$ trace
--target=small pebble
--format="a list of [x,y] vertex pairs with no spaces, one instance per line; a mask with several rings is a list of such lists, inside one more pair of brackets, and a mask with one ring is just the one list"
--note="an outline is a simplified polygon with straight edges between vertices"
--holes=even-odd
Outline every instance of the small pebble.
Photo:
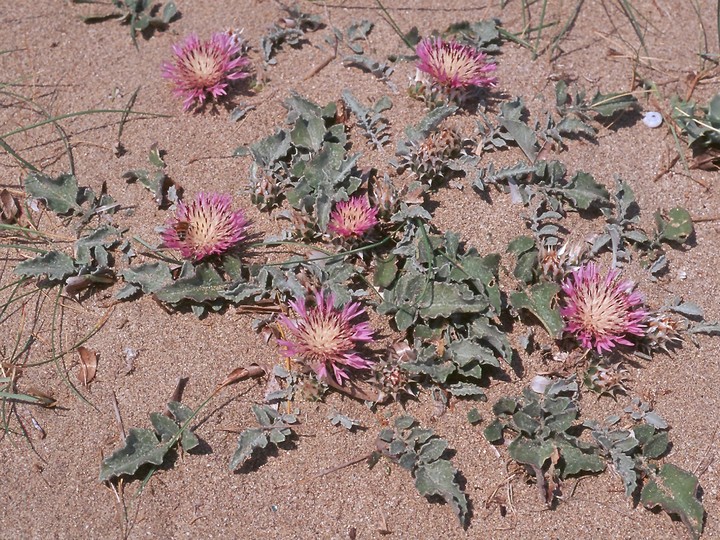
[[643,122],[647,127],[652,128],[657,128],[662,124],[663,120],[662,116],[659,112],[651,111],[645,114],[643,118]]

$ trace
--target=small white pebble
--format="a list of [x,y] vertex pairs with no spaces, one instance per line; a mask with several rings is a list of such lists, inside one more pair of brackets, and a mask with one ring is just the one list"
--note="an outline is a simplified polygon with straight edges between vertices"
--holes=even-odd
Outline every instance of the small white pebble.
[[643,118],[643,122],[647,127],[652,128],[657,128],[662,124],[663,120],[662,116],[659,112],[651,111],[645,114]]

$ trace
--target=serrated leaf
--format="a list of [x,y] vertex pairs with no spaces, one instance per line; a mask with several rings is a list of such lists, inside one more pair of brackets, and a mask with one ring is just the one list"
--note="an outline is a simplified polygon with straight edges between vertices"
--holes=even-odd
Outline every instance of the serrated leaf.
[[534,163],[537,157],[537,138],[534,131],[526,124],[521,119],[522,113],[525,107],[519,97],[514,100],[501,104],[501,113],[498,118],[499,122],[503,126],[525,154],[531,163]]
[[468,513],[468,502],[465,494],[456,482],[455,477],[457,472],[449,460],[438,460],[431,463],[418,466],[415,472],[415,486],[420,494],[429,497],[436,495],[441,497],[452,507],[458,518],[461,526],[465,526]]
[[238,439],[238,444],[229,464],[229,469],[233,471],[244,464],[252,455],[256,448],[262,449],[266,447],[269,441],[264,430],[259,428],[252,428],[242,432]]
[[578,172],[570,181],[566,187],[562,189],[562,196],[572,201],[575,207],[582,210],[586,210],[596,203],[603,206],[610,205],[610,196],[606,188],[602,185],[596,182],[591,174],[583,172]]
[[689,212],[681,207],[676,207],[667,212],[667,218],[663,217],[660,212],[655,212],[655,219],[658,232],[658,239],[674,242],[683,243],[691,236],[694,230],[692,219]]
[[27,276],[34,276],[47,275],[48,279],[55,281],[63,280],[66,277],[75,273],[75,268],[73,259],[65,253],[55,251],[51,251],[29,260],[23,261],[16,266],[14,272],[17,274]]
[[162,443],[167,444],[179,431],[179,427],[172,419],[157,412],[150,413],[150,419],[154,429],[160,437]]
[[193,274],[188,277],[181,278],[170,284],[156,291],[155,294],[158,300],[172,304],[178,303],[184,300],[190,300],[200,303],[214,300],[220,297],[226,284],[214,268],[209,263],[202,263],[194,268]]
[[449,317],[454,314],[463,313],[481,313],[490,306],[487,299],[472,292],[466,284],[455,284],[438,282],[427,288],[425,294],[419,299],[420,305],[419,314],[428,320],[439,317]]
[[489,425],[484,429],[483,433],[488,442],[494,443],[502,441],[503,437],[504,424],[496,419]]
[[516,237],[508,243],[507,252],[518,256],[528,251],[535,249],[535,241],[533,237],[525,235],[521,235]]
[[495,367],[499,367],[499,363],[492,351],[485,346],[479,344],[470,339],[461,339],[451,343],[447,350],[452,354],[453,361],[460,367],[464,367],[472,362],[477,362],[482,365],[491,365]]
[[482,418],[477,408],[472,408],[467,414],[467,419],[470,424],[475,425],[476,425],[482,421]]
[[552,307],[554,299],[560,288],[556,283],[542,283],[534,286],[529,290],[529,295],[524,291],[514,292],[510,294],[510,303],[516,309],[526,309],[538,318],[551,337],[558,338],[561,336],[564,326],[564,322],[558,311]]
[[402,415],[395,419],[394,424],[396,430],[401,431],[409,429],[414,425],[416,421],[412,416],[406,415]]
[[[167,407],[170,412],[179,426],[182,427],[194,414],[193,410],[179,402],[173,401],[167,402]],[[181,445],[185,451],[189,451],[198,446],[200,442],[196,435],[192,432],[188,426],[183,432],[181,436]]]
[[441,122],[456,112],[458,108],[455,106],[449,106],[445,105],[432,110],[419,122],[415,125],[406,127],[405,132],[410,142],[418,142],[424,139],[433,131],[437,128]]
[[498,416],[505,414],[513,414],[516,410],[518,406],[518,400],[514,398],[508,397],[501,397],[493,406],[492,410],[495,415]]
[[539,469],[542,469],[546,461],[552,454],[554,450],[554,445],[550,442],[546,440],[541,441],[533,439],[529,439],[523,436],[519,436],[509,444],[508,449],[509,454],[512,459],[520,463],[533,466]]
[[565,463],[562,472],[563,477],[573,476],[582,473],[593,473],[602,472],[605,468],[605,463],[598,455],[585,453],[573,446],[563,444],[560,448],[561,455]]
[[449,446],[446,440],[439,438],[433,438],[423,445],[418,452],[418,457],[419,461],[426,464],[438,460]]
[[658,474],[647,483],[642,490],[640,499],[643,505],[649,508],[660,506],[666,513],[678,515],[686,526],[694,539],[698,539],[702,533],[703,527],[704,509],[697,496],[699,484],[696,476],[672,464],[664,464]]
[[623,481],[626,496],[630,497],[635,491],[637,487],[637,473],[635,469],[635,461],[629,456],[621,451],[613,451],[612,453],[614,468]]
[[[460,397],[466,397],[471,396],[479,398],[484,398],[485,396],[483,390],[479,385],[467,382],[459,382],[447,386],[447,391],[451,393],[453,396]],[[481,368],[477,367],[470,372],[474,373],[476,369],[481,371]]]
[[677,305],[672,306],[671,305],[669,309],[674,312],[690,317],[696,317],[700,319],[704,318],[703,310],[697,305],[693,303],[689,302],[684,302]]
[[540,428],[540,423],[522,410],[513,413],[512,419],[515,425],[519,429],[523,432],[531,436]]
[[643,456],[652,459],[657,459],[663,455],[667,451],[669,444],[668,436],[667,432],[660,432],[651,437],[642,447]]
[[131,428],[124,442],[124,446],[102,461],[99,480],[103,482],[122,475],[133,475],[141,466],[146,464],[161,465],[169,448],[166,444],[161,442],[153,431],[146,429]]
[[25,190],[32,197],[44,200],[49,209],[58,214],[66,214],[71,211],[80,213],[80,208],[77,202],[79,191],[78,183],[74,175],[70,174],[63,174],[54,179],[42,173],[36,172],[31,172],[25,180]]
[[[78,265],[85,265],[90,264],[92,260],[90,250],[94,248],[96,251],[96,259],[101,259],[104,252],[107,257],[106,250],[97,248],[105,248],[110,249],[115,245],[120,236],[120,231],[113,226],[105,225],[78,239],[75,243],[75,258]],[[98,260],[101,265],[107,262]]]
[[123,278],[129,283],[135,284],[141,287],[143,293],[150,294],[159,290],[171,282],[172,278],[170,270],[166,263],[156,262],[154,263],[147,263],[125,269],[122,273]]

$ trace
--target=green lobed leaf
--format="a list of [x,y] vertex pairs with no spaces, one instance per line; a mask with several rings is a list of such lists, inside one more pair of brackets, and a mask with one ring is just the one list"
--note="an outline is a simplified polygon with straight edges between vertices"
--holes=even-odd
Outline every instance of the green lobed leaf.
[[14,272],[20,275],[29,276],[34,276],[47,275],[48,279],[55,281],[63,280],[66,277],[75,273],[75,267],[73,259],[65,253],[55,251],[51,251],[29,260],[23,261],[16,266]]
[[[86,265],[92,262],[90,249],[96,249],[96,258],[100,258],[104,249],[110,249],[117,243],[120,236],[120,231],[116,228],[105,224],[87,235],[82,237],[75,242],[75,258],[78,265]],[[104,248],[99,250],[96,248]]]
[[467,419],[470,424],[475,425],[479,424],[482,420],[481,414],[479,412],[477,408],[472,408],[467,414]]
[[472,292],[468,286],[464,284],[440,283],[431,284],[420,299],[420,307],[419,312],[422,317],[429,319],[440,317],[448,317],[460,313],[481,313],[488,308],[489,304],[487,299]]
[[[179,426],[181,427],[193,416],[193,410],[179,402],[173,401],[167,402],[167,407],[170,412]],[[201,443],[197,437],[188,427],[183,432],[181,436],[181,445],[185,451],[190,451],[196,447]]]
[[562,474],[563,478],[576,475],[582,473],[593,473],[602,472],[605,468],[605,463],[599,456],[593,453],[586,453],[575,447],[568,444],[560,446],[560,452],[565,464],[562,469]]
[[190,300],[200,303],[213,300],[220,298],[226,284],[214,268],[209,263],[202,263],[194,268],[190,276],[181,278],[170,284],[163,287],[155,292],[157,299],[163,302],[174,304],[178,303],[184,300]]
[[668,433],[666,432],[660,432],[651,437],[642,447],[643,456],[650,459],[658,459],[666,452],[669,446]]
[[660,506],[665,512],[679,516],[694,539],[698,539],[702,533],[703,529],[704,508],[697,495],[699,484],[698,478],[693,474],[671,464],[664,464],[656,476],[654,476],[643,488],[640,499],[643,505],[649,508]]
[[519,97],[511,101],[506,102],[501,105],[501,113],[498,118],[499,122],[503,126],[525,154],[531,163],[535,162],[538,152],[537,148],[538,146],[537,137],[534,131],[526,123],[522,121],[522,117],[525,107]]
[[161,465],[169,448],[167,444],[158,440],[157,436],[152,430],[131,428],[124,442],[124,446],[102,461],[99,480],[103,482],[122,475],[133,475],[141,466],[146,464]]
[[267,436],[264,430],[260,428],[252,428],[242,432],[239,437],[237,447],[230,461],[229,469],[233,471],[244,464],[252,455],[255,449],[261,449],[266,447],[269,441]]
[[530,439],[520,435],[509,444],[508,449],[509,454],[512,459],[520,463],[533,466],[539,469],[542,469],[546,461],[553,454],[554,446],[550,441]]
[[488,442],[494,443],[501,442],[503,438],[503,433],[504,425],[500,420],[496,419],[489,425],[484,429],[483,433]]
[[79,189],[77,181],[74,175],[70,174],[63,174],[54,179],[42,173],[36,172],[31,172],[25,180],[25,190],[32,197],[44,200],[49,209],[58,214],[66,214],[72,211],[79,213],[81,208],[77,203]]
[[[456,112],[458,108],[455,106],[441,106],[432,110],[419,122],[415,125],[406,127],[405,132],[409,140],[413,142],[418,142],[427,137],[433,131],[437,128],[441,122]],[[400,143],[397,150],[400,151]]]
[[572,201],[575,207],[582,210],[587,210],[594,204],[605,206],[610,205],[610,194],[603,185],[596,182],[591,174],[583,172],[578,172],[570,181],[566,187],[562,189],[562,196]]
[[458,518],[461,526],[465,526],[468,515],[468,501],[465,494],[455,480],[457,471],[448,460],[439,459],[431,463],[419,465],[415,472],[415,485],[419,493],[427,497],[434,496],[440,496],[452,507]]
[[440,438],[433,438],[423,445],[418,452],[418,457],[419,461],[426,464],[438,460],[447,449],[449,445],[447,441]]
[[560,337],[564,327],[564,323],[559,311],[552,306],[554,300],[556,295],[560,289],[559,285],[552,283],[540,283],[532,287],[529,292],[521,291],[510,293],[510,302],[514,309],[526,309],[538,318],[551,337],[556,338]]
[[156,262],[154,263],[147,263],[132,267],[123,270],[122,275],[126,282],[138,285],[141,287],[143,293],[150,294],[157,291],[172,282],[172,278],[170,270],[166,263]]
[[692,219],[689,212],[685,209],[681,207],[675,207],[668,212],[666,218],[659,212],[655,212],[655,220],[658,233],[658,240],[664,240],[680,243],[685,243],[692,234],[694,230]]

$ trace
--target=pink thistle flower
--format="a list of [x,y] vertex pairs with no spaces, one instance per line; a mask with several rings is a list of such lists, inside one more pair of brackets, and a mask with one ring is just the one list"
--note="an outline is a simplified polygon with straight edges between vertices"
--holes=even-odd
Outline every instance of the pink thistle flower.
[[338,202],[330,216],[328,226],[328,230],[346,239],[351,237],[358,238],[363,236],[378,223],[377,215],[378,213],[378,208],[372,208],[367,198],[360,196],[353,196],[349,200]]
[[356,344],[371,341],[374,335],[367,322],[352,322],[359,316],[366,313],[359,303],[349,302],[341,310],[334,307],[334,295],[317,291],[314,295],[316,306],[308,309],[304,298],[289,304],[298,316],[294,321],[284,315],[280,315],[280,323],[284,327],[286,339],[278,340],[278,344],[284,347],[287,355],[307,363],[316,373],[320,379],[327,379],[330,369],[336,381],[340,384],[351,377],[345,368],[366,369],[372,368],[372,362],[360,356],[355,350]]
[[247,77],[249,73],[242,71],[250,62],[243,55],[238,41],[226,33],[215,33],[209,40],[201,42],[196,34],[191,34],[184,42],[172,46],[174,57],[171,62],[162,62],[162,76],[174,84],[173,94],[183,99],[184,110],[189,110],[195,101],[201,106],[209,93],[215,98],[225,95],[229,82]]
[[440,38],[425,38],[416,46],[416,53],[419,58],[417,65],[418,75],[422,72],[426,81],[450,99],[455,97],[463,98],[472,87],[494,87],[498,79],[487,75],[496,69],[496,64],[488,61],[487,55],[469,46],[464,45],[453,40],[445,41]]
[[225,253],[247,238],[248,223],[242,210],[232,211],[231,206],[232,199],[230,195],[224,194],[209,194],[199,193],[194,200],[187,204],[182,201],[178,203],[174,216],[170,219],[166,228],[162,231],[161,236],[166,247],[179,250],[183,258],[199,261],[212,255]]
[[574,334],[583,346],[588,349],[595,349],[599,353],[612,350],[616,345],[633,345],[626,337],[629,333],[636,336],[645,336],[643,321],[649,313],[642,308],[643,298],[640,292],[634,291],[634,282],[618,280],[619,270],[611,270],[604,279],[599,275],[597,266],[593,263],[588,263],[574,271],[570,277],[563,282],[562,288],[566,296],[566,305],[559,310],[566,322],[565,331]]

